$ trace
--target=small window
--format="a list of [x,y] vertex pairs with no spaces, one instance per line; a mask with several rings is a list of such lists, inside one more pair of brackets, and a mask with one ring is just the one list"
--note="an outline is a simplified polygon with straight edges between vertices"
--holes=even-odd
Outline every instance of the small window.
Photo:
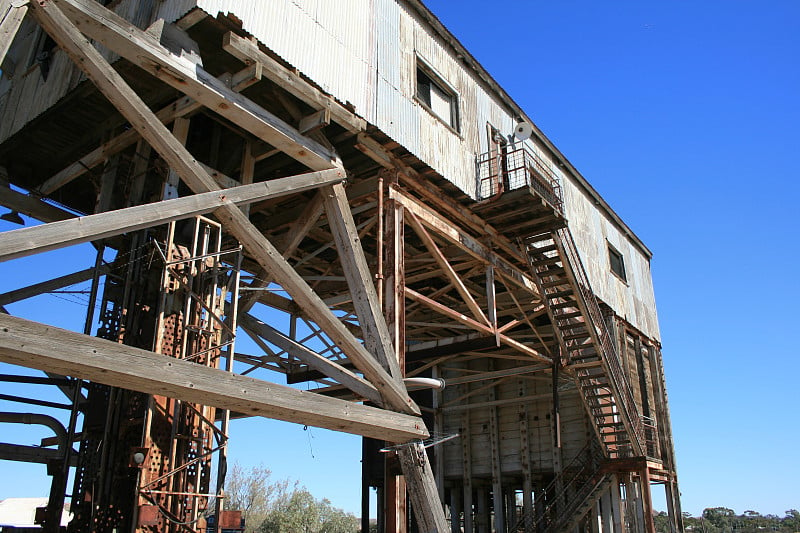
[[619,277],[622,281],[627,281],[623,255],[618,251],[610,244],[608,244],[608,249],[610,268],[613,273]]
[[416,73],[417,77],[417,88],[416,97],[427,109],[443,121],[454,130],[458,131],[458,99],[456,93],[443,81],[439,78],[427,67],[421,64],[418,64]]

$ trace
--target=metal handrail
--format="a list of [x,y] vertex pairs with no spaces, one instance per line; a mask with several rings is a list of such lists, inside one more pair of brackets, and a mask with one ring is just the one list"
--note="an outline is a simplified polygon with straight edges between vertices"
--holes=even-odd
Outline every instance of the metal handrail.
[[604,355],[603,359],[604,365],[608,371],[609,378],[619,400],[619,410],[630,429],[632,443],[636,447],[635,452],[641,454],[645,448],[645,433],[642,418],[638,413],[632,390],[621,365],[621,361],[607,328],[594,292],[590,289],[590,284],[569,228],[565,227],[557,230],[559,239],[562,244],[565,255],[572,268],[581,297],[589,314]]
[[[530,516],[535,512],[532,508],[519,519],[512,530],[517,532],[521,527],[525,531],[535,531],[538,525],[544,522],[552,526],[558,522],[557,517],[569,517],[590,493],[592,489],[596,484],[603,460],[603,454],[596,441],[590,439],[586,446],[577,454],[569,464],[564,467],[542,491],[547,501],[539,516]],[[571,498],[567,499],[568,494],[572,494]]]
[[552,207],[560,213],[563,213],[563,203],[560,184],[558,178],[546,161],[527,146],[522,143],[504,147],[478,155],[476,159],[478,174],[478,196],[480,201],[500,194],[527,186],[531,188]]

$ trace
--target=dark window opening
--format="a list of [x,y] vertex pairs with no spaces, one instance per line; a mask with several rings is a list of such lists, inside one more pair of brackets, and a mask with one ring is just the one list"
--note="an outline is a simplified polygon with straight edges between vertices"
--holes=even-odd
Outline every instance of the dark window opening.
[[458,101],[457,94],[425,67],[418,66],[416,74],[417,76],[417,86],[416,95],[418,100],[431,112],[438,117],[454,130],[458,131]]
[[627,281],[626,272],[624,263],[624,259],[621,253],[609,244],[608,247],[609,258],[610,268],[612,272],[624,281]]

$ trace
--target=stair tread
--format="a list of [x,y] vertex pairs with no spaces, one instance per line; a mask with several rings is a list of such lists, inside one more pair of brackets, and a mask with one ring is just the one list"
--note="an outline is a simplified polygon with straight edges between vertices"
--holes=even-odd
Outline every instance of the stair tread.
[[569,290],[559,291],[551,293],[546,293],[545,295],[548,299],[553,298],[559,298],[574,295],[574,290],[573,292],[570,288]]
[[557,319],[555,320],[562,320],[579,317],[583,314],[579,311],[576,312],[559,314],[553,316]]

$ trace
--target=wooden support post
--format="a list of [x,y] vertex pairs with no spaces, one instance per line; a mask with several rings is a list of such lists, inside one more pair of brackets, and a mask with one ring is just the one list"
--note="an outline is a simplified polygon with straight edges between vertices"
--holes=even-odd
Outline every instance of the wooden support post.
[[612,511],[614,532],[622,532],[625,524],[624,509],[622,505],[621,494],[621,489],[619,476],[613,474],[613,481],[611,487],[611,507]]
[[613,519],[614,515],[612,507],[612,499],[611,492],[613,491],[613,487],[611,487],[604,491],[600,500],[601,524],[603,533],[614,533],[613,524]]
[[459,487],[452,487],[450,490],[450,511],[451,533],[463,533],[461,526],[461,510],[462,512],[461,504],[462,492]]
[[0,4],[0,65],[1,65],[16,35],[28,9],[28,1],[12,0],[3,0]]
[[[502,467],[500,447],[499,422],[499,418],[496,407],[489,407],[489,432],[491,469],[494,518],[494,530],[498,532],[505,532],[505,503],[503,498]],[[496,400],[496,392],[494,386],[489,388],[487,395],[487,401],[492,402]],[[489,358],[488,362],[491,366],[493,361]],[[495,370],[490,366],[489,371]]]
[[653,514],[654,512],[652,498],[649,471],[646,462],[640,473],[640,489],[642,497],[643,518],[645,529],[647,533],[656,533]]
[[439,498],[431,467],[424,447],[421,442],[417,441],[402,446],[398,449],[398,454],[407,484],[409,495],[419,531],[424,532],[446,533],[447,527],[446,519]]
[[148,351],[6,315],[0,315],[0,361],[33,368],[151,394],[162,395],[190,402],[214,406],[253,416],[261,416],[398,442],[428,437],[428,433],[417,417],[358,404],[230,373],[191,362],[168,357]]
[[[249,184],[253,182],[256,162],[253,152],[253,143],[251,139],[247,139],[244,144],[241,164],[240,177],[241,184]],[[241,209],[245,215],[249,215],[250,211],[250,206],[243,206]]]
[[[474,533],[473,495],[472,474],[471,433],[470,428],[470,410],[466,409],[462,416],[462,434],[461,438],[462,448],[462,461],[464,516],[464,529],[465,533]],[[468,394],[469,391],[469,383],[463,385]]]
[[[379,250],[378,253],[386,252],[382,262],[384,287],[383,294],[384,314],[389,336],[395,351],[392,355],[396,362],[401,376],[405,376],[405,303],[403,288],[405,284],[404,273],[404,251],[403,212],[401,207],[390,201],[385,207],[385,219],[384,226],[387,232],[384,239],[385,250]],[[407,531],[407,488],[404,476],[391,475],[386,468],[385,484],[386,490],[386,501],[385,506],[387,519],[385,528],[387,532],[398,533]]]

